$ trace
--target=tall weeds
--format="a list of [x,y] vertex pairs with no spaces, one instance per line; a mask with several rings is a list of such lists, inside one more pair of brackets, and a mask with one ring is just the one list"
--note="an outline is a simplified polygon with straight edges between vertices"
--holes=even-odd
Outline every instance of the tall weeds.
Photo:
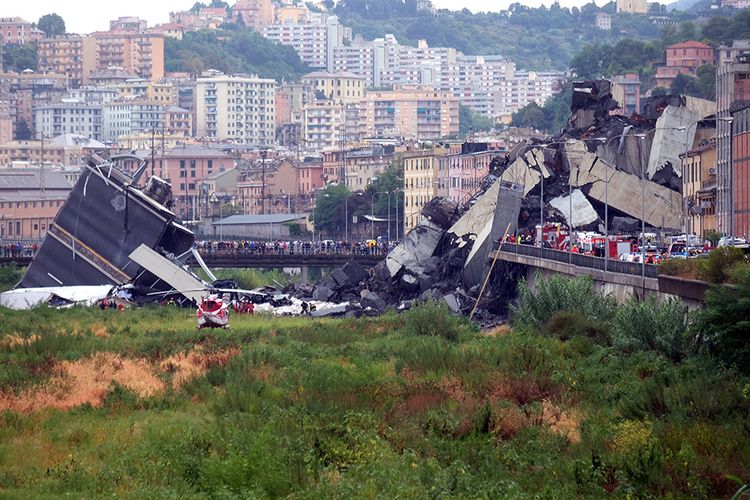
[[525,280],[520,281],[518,288],[518,294],[519,298],[517,306],[511,306],[511,315],[516,326],[528,326],[540,328],[551,319],[555,313],[562,312],[578,313],[595,322],[606,322],[613,316],[617,303],[611,298],[593,289],[593,280],[588,276],[582,276],[571,279],[556,275],[548,279],[542,279],[538,273],[535,279],[536,286],[533,291]]
[[611,323],[610,334],[614,347],[627,352],[650,349],[661,353],[676,362],[682,359],[689,353],[691,342],[688,332],[688,319],[687,308],[679,299],[671,298],[659,305],[653,297],[644,301],[636,299],[631,299],[618,307]]

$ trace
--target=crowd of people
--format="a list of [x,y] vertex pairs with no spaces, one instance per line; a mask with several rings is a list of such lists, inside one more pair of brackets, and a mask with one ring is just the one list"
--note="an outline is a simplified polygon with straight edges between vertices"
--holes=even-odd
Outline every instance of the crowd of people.
[[30,241],[9,241],[5,240],[0,242],[0,257],[5,258],[32,257],[35,255],[39,247],[39,243]]
[[384,239],[377,240],[371,239],[347,242],[330,240],[310,241],[285,241],[281,240],[273,241],[235,240],[222,241],[208,240],[196,241],[196,247],[200,254],[205,256],[222,255],[231,255],[235,256],[244,255],[384,255],[394,246]]

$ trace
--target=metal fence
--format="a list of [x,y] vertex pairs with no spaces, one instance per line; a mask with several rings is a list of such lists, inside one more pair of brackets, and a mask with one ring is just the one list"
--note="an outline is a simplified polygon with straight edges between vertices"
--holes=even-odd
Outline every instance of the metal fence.
[[580,267],[604,271],[606,261],[606,272],[610,272],[629,275],[640,276],[645,272],[645,277],[650,278],[658,278],[658,271],[656,266],[652,264],[645,264],[645,270],[643,265],[638,263],[623,262],[611,259],[605,260],[604,258],[574,253],[528,245],[524,245],[508,243],[501,244],[501,250],[505,252],[528,256],[562,263],[571,264]]

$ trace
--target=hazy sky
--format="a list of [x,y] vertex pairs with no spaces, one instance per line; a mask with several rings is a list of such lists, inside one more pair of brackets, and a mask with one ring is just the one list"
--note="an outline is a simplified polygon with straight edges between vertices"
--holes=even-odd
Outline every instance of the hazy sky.
[[[189,9],[196,0],[3,0],[0,9],[0,17],[18,16],[30,21],[36,21],[44,14],[54,12],[63,17],[69,32],[85,33],[108,29],[109,20],[122,16],[136,16],[147,19],[150,25],[167,22],[170,11]],[[456,10],[467,8],[473,11],[497,11],[508,7],[513,0],[432,0],[435,7]],[[551,4],[552,0],[523,0],[519,3],[536,6],[543,4]],[[560,0],[562,6],[581,5],[587,0]]]

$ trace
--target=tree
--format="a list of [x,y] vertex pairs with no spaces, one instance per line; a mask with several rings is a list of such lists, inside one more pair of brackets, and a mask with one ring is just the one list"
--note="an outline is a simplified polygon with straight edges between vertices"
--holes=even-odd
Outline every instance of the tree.
[[493,120],[488,116],[474,111],[468,107],[461,105],[459,107],[459,132],[462,134],[468,134],[473,131],[474,132],[492,129],[494,125]]
[[23,119],[19,119],[17,123],[16,130],[16,140],[30,140],[32,137],[32,132],[30,128],[28,123]]
[[47,14],[43,16],[38,20],[37,27],[49,37],[59,36],[66,33],[66,26],[62,17],[55,13]]
[[29,43],[22,45],[8,44],[3,47],[3,67],[8,71],[13,71],[19,73],[27,69],[36,71],[37,67],[37,45],[34,43]]
[[343,229],[345,225],[345,208],[344,204],[350,194],[347,188],[342,184],[337,185],[328,185],[316,198],[313,219],[315,225],[316,231],[326,231],[339,233],[343,233]]
[[696,323],[700,345],[710,353],[716,356],[728,365],[735,366],[746,373],[750,372],[750,310],[750,270],[747,264],[741,267],[737,267],[734,272],[734,286],[720,285],[715,285],[706,292],[704,301],[705,307],[698,315]]
[[512,124],[517,127],[530,128],[540,130],[548,130],[548,125],[546,114],[539,105],[534,102],[532,102],[512,115]]

